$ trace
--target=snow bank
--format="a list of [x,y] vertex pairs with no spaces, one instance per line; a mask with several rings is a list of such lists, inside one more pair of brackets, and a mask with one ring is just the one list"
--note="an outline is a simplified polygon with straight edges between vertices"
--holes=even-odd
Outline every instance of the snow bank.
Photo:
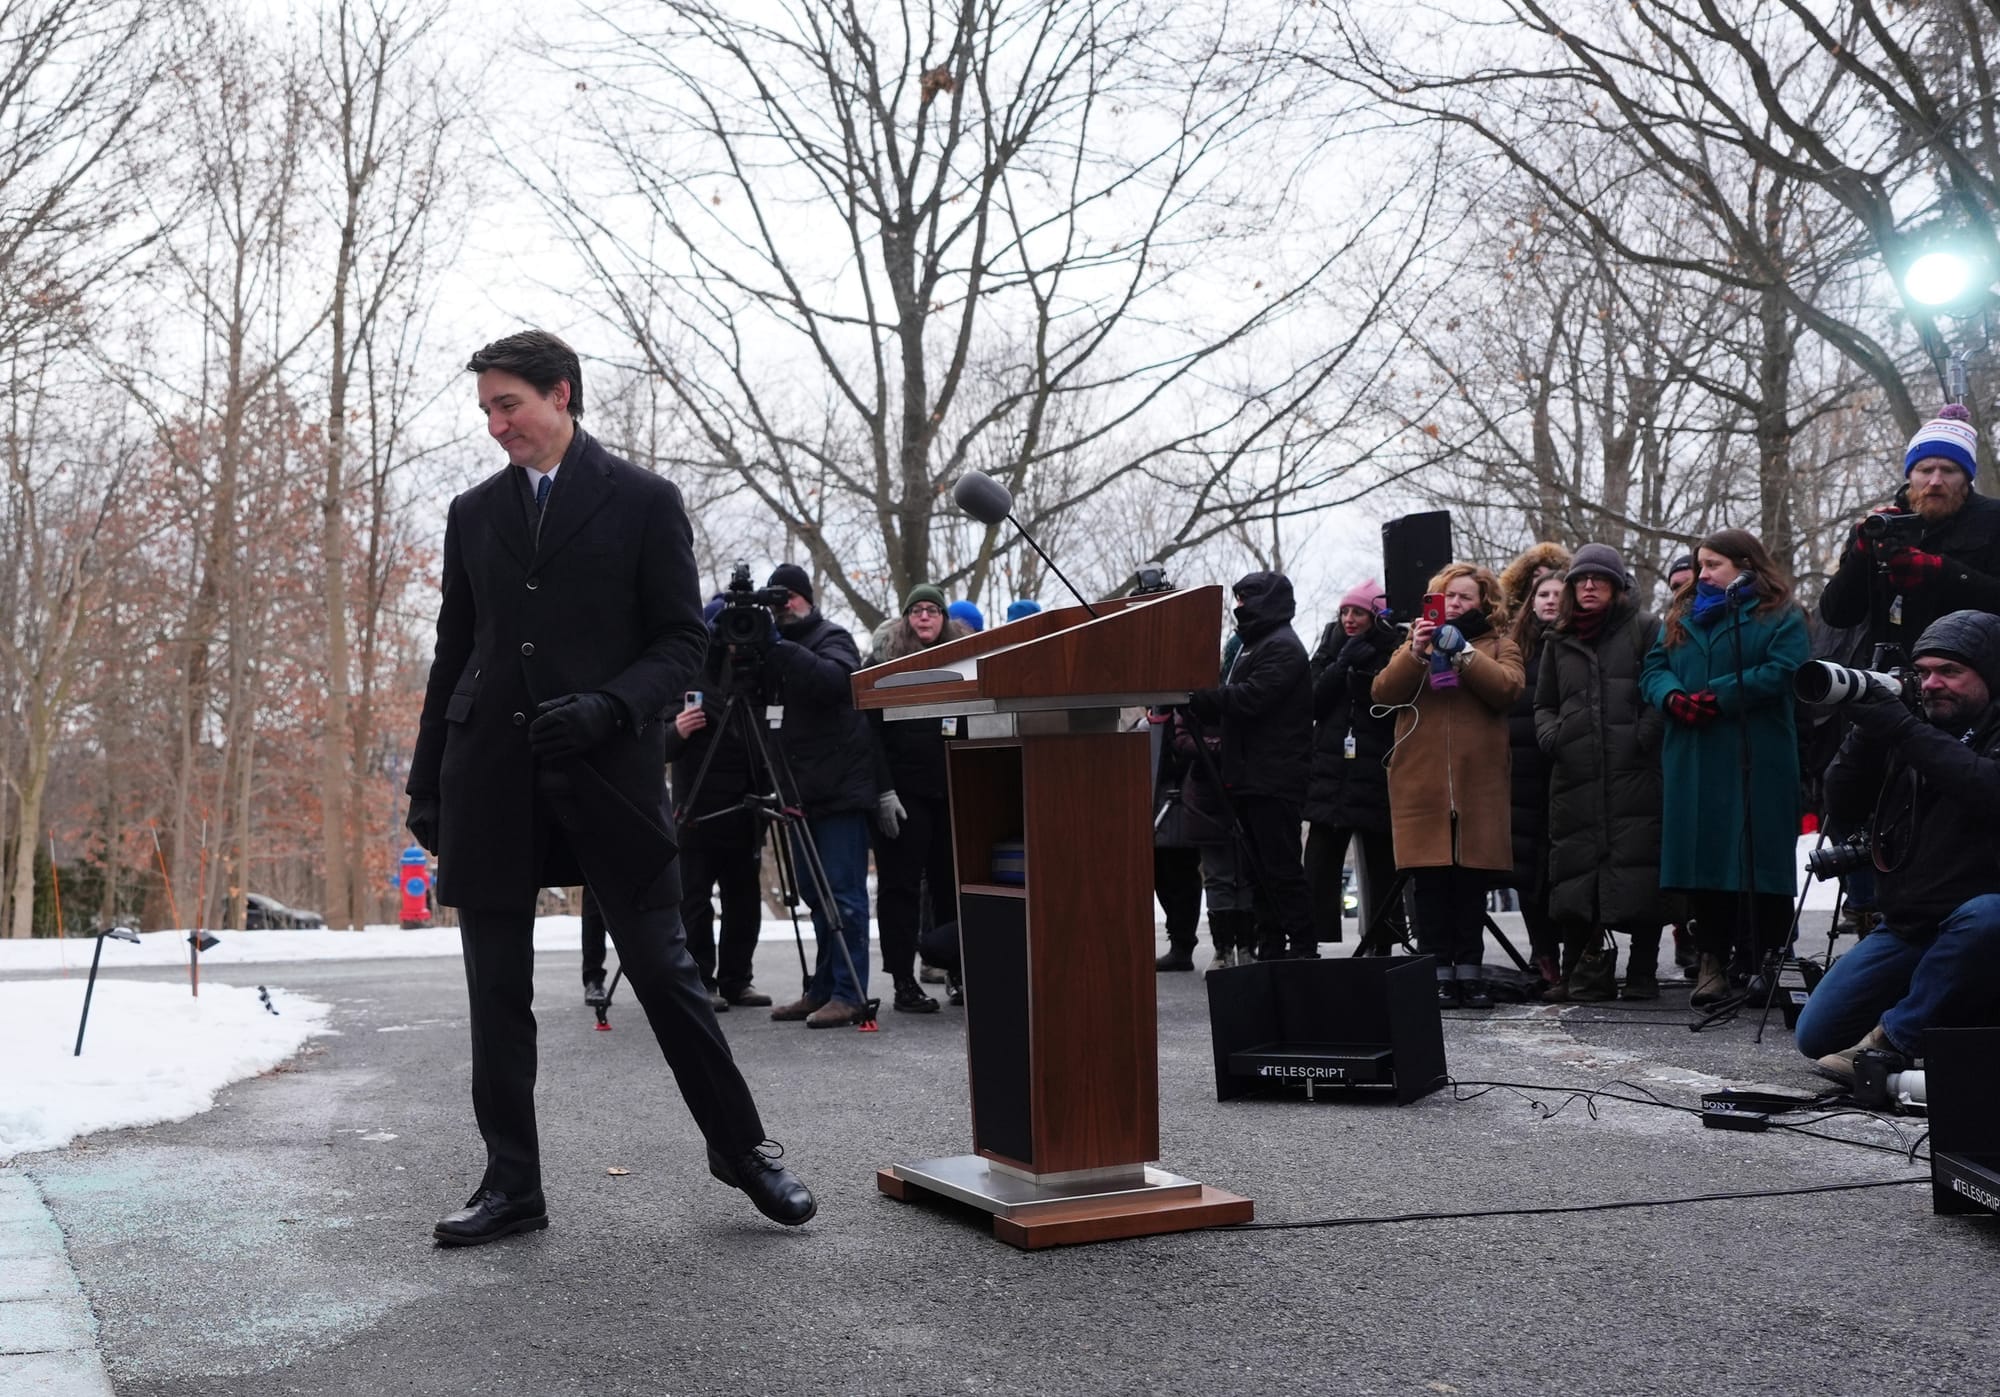
[[[453,927],[404,931],[392,926],[372,926],[360,931],[290,930],[215,933],[220,944],[200,956],[204,967],[288,962],[439,957],[457,957],[460,953],[459,931]],[[0,940],[0,980],[11,974],[62,969],[87,972],[94,946],[90,938]],[[107,939],[103,955],[103,967],[185,965],[189,954],[185,931],[143,932],[140,946]],[[535,948],[546,951],[581,951],[580,919],[574,915],[538,918],[535,931]],[[790,921],[765,921],[759,939],[789,941],[793,934]],[[812,940],[811,923],[801,916],[805,939]]]
[[[276,1017],[262,1005],[257,990],[205,982],[198,1000],[185,985],[99,979],[92,1002],[82,1057],[72,1057],[85,986],[81,977],[0,983],[0,1059],[7,1067],[0,1087],[0,1163],[19,1153],[57,1148],[83,1133],[180,1120],[209,1109],[220,1087],[279,1065],[325,1025],[328,1006],[273,989]],[[105,956],[136,948],[110,941]]]

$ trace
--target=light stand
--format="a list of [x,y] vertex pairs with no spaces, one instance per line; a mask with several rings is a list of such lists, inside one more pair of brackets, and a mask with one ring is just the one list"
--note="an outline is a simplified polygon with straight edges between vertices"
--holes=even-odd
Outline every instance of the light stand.
[[140,937],[135,930],[120,925],[98,932],[86,989],[73,1056],[80,1056],[104,941],[108,937],[140,945]]

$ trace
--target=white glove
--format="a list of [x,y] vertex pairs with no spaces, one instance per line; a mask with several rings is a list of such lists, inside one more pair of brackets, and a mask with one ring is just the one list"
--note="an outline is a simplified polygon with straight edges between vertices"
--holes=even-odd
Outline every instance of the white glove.
[[878,798],[876,819],[878,827],[888,839],[897,839],[908,813],[895,791],[891,790],[882,793]]

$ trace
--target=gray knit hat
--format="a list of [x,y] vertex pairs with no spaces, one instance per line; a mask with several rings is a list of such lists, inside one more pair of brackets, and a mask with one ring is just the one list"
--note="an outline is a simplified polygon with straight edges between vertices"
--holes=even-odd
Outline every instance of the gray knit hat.
[[1583,576],[1593,575],[1605,577],[1621,590],[1629,590],[1631,579],[1617,550],[1611,546],[1599,543],[1589,543],[1576,550],[1567,569],[1567,577],[1572,581]]

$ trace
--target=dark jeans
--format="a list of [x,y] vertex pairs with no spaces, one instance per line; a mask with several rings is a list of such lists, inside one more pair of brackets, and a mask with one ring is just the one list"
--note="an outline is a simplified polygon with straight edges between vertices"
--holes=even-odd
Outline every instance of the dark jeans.
[[1196,944],[1202,905],[1202,875],[1200,853],[1194,846],[1156,846],[1154,850],[1154,886],[1157,899],[1165,915],[1169,944],[1176,949],[1192,950]]
[[920,921],[922,887],[927,878],[930,887],[934,921],[955,921],[957,884],[948,803],[944,798],[905,797],[906,817],[896,838],[890,839],[876,827],[873,832],[877,877],[877,906],[883,970],[895,981],[914,977]]
[[[474,1112],[488,1155],[481,1186],[520,1196],[540,1187],[539,1150],[534,1105],[537,1069],[536,1022],[532,1011],[534,902],[531,894],[519,907],[506,909],[460,908],[459,919],[468,990]],[[707,1141],[724,1154],[740,1154],[764,1139],[764,1130],[750,1092],[731,1055],[685,942],[676,898],[664,906],[640,909],[616,895],[603,899],[604,918],[627,980],[641,1005],[689,1109]],[[578,851],[587,881],[594,870],[588,851]]]
[[1797,1046],[1807,1057],[1820,1057],[1850,1048],[1879,1023],[1897,1049],[1912,1056],[1922,1055],[1924,1031],[1930,1027],[2000,1026],[2000,896],[1988,895],[1966,901],[1945,918],[1932,937],[1884,926],[1838,959],[1811,994],[1798,1019],[1794,1035]]
[[1493,876],[1487,872],[1452,866],[1409,869],[1418,952],[1435,957],[1439,978],[1451,978],[1453,966],[1479,967],[1483,962],[1486,895]]
[[840,917],[847,956],[834,949],[833,935],[801,840],[794,836],[791,844],[801,894],[812,912],[817,951],[815,969],[809,992],[812,997],[858,1005],[865,1002],[869,969],[869,909],[867,879],[870,825],[867,817],[858,812],[809,817],[808,824]]
[[[752,965],[761,927],[760,847],[753,830],[746,839],[727,843],[690,843],[680,851],[683,885],[681,908],[690,953],[700,972],[704,984],[728,996],[740,993],[752,983]],[[711,890],[720,890],[720,946],[718,955],[715,906]]]
[[[1310,891],[1316,935],[1320,942],[1339,942],[1343,937],[1342,874],[1350,841],[1358,845],[1359,926],[1364,933],[1371,924],[1381,901],[1394,885],[1395,873],[1392,836],[1386,831],[1363,830],[1314,822],[1309,828],[1304,850],[1304,868]],[[1391,926],[1399,924],[1401,917],[1392,913]]]
[[1259,956],[1266,959],[1285,954],[1295,957],[1318,957],[1317,940],[1312,923],[1311,896],[1301,861],[1301,819],[1297,806],[1274,797],[1236,796],[1236,811],[1247,835],[1252,867],[1244,870],[1249,879],[1260,936]]
[[[1742,916],[1743,898],[1739,892],[1698,889],[1688,893],[1692,913],[1697,947],[1702,954],[1715,955],[1727,961],[1738,938],[1738,924]],[[1749,900],[1755,944],[1744,948],[1755,961],[1768,951],[1782,947],[1790,934],[1793,900],[1783,895],[1758,893]]]

